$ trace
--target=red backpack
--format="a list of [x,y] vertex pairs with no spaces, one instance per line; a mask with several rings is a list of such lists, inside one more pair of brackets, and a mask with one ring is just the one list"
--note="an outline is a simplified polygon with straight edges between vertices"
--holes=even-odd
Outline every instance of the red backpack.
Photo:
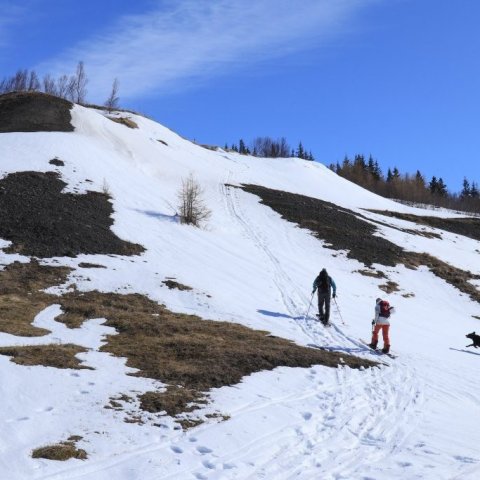
[[390,316],[390,310],[391,308],[389,302],[385,300],[383,300],[379,302],[380,308],[380,316],[385,318],[389,318]]

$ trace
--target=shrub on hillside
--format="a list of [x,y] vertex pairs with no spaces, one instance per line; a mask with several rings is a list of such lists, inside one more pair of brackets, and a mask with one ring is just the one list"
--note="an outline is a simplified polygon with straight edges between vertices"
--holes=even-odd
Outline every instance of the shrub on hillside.
[[178,193],[178,206],[181,223],[194,225],[198,227],[210,217],[211,212],[204,202],[203,197],[204,192],[201,186],[191,173],[187,179],[182,179],[182,186]]

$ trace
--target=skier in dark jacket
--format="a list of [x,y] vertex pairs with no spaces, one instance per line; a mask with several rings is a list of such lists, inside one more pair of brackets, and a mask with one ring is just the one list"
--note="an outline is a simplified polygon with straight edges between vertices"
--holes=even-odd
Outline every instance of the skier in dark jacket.
[[333,298],[337,297],[336,296],[336,285],[334,281],[328,274],[324,267],[314,281],[312,295],[318,288],[318,303],[319,317],[324,325],[329,325],[330,311],[330,303],[332,291],[333,289]]

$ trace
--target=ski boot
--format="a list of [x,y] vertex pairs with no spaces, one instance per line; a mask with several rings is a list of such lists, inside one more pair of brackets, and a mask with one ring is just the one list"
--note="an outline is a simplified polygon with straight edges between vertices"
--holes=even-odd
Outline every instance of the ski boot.
[[368,345],[372,350],[376,350],[377,348],[377,342],[373,342]]
[[383,350],[382,348],[382,353],[387,354],[389,353],[390,349],[390,345],[384,345]]

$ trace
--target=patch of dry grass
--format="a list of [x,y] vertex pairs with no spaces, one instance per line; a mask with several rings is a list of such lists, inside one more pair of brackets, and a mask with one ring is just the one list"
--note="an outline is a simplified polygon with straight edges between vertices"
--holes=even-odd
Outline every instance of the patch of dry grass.
[[203,404],[207,403],[205,395],[196,390],[192,390],[187,388],[174,386],[168,386],[164,392],[150,391],[140,395],[139,399],[142,410],[152,413],[158,413],[163,412],[172,417],[185,412],[190,412]]
[[400,291],[398,283],[389,280],[385,283],[387,284],[379,285],[379,289],[380,289],[388,294]]
[[47,345],[28,346],[12,347],[0,347],[0,355],[12,356],[11,361],[17,364],[27,366],[33,366],[40,365],[62,369],[93,369],[90,367],[82,365],[80,360],[75,355],[86,352],[88,349],[72,344],[51,344]]
[[[32,458],[39,458],[58,461],[65,461],[74,458],[83,460],[87,459],[87,454],[85,450],[76,448],[76,440],[68,440],[57,444],[44,446],[33,450],[32,453]],[[77,436],[69,438],[73,438],[81,439],[83,437]]]
[[5,267],[0,273],[0,331],[19,336],[45,336],[49,331],[32,325],[34,317],[50,304],[54,303],[51,296],[41,290],[64,283],[71,269],[64,267],[41,266],[35,259],[28,263],[15,262]]
[[14,335],[28,337],[42,336],[51,333],[47,330],[33,326],[32,322],[36,315],[42,311],[48,304],[44,295],[40,294],[31,295],[30,297],[24,297],[14,294],[7,294],[5,295],[0,295],[0,331]]
[[134,294],[126,295],[110,294],[93,291],[82,294],[69,293],[59,299],[64,312],[58,319],[71,327],[78,327],[88,318],[107,318],[106,325],[115,328],[119,334],[107,336],[107,343],[101,350],[127,359],[127,365],[139,370],[138,375],[159,380],[170,385],[166,392],[150,392],[141,397],[142,407],[151,412],[165,411],[172,412],[184,411],[191,402],[197,402],[212,388],[236,384],[245,376],[263,370],[271,370],[279,366],[306,367],[317,364],[333,367],[344,364],[354,368],[375,366],[374,362],[340,353],[302,347],[283,339],[271,336],[267,332],[252,330],[237,324],[204,320],[194,316],[173,313],[143,296]]
[[[127,366],[140,370],[136,375],[155,379],[169,385],[165,392],[151,392],[140,399],[142,406],[148,411],[164,411],[170,414],[189,411],[205,400],[205,393],[214,388],[238,383],[243,377],[262,370],[271,370],[279,366],[306,367],[316,364],[336,367],[340,364],[356,368],[373,366],[377,363],[340,353],[302,347],[287,340],[271,336],[268,332],[253,330],[237,324],[204,320],[195,316],[172,313],[162,306],[139,294],[124,295],[94,291],[82,293],[76,290],[59,296],[36,292],[36,288],[49,286],[54,282],[63,281],[70,270],[59,267],[48,267],[32,263],[24,265],[15,264],[6,270],[4,288],[7,293],[14,292],[27,306],[29,299],[41,294],[42,306],[57,303],[61,305],[63,313],[56,318],[71,328],[79,327],[87,320],[94,318],[107,318],[105,325],[115,328],[118,334],[107,336],[107,342],[100,350],[127,359]],[[86,350],[74,345],[50,345],[43,346],[3,348],[0,353],[13,356],[16,362],[25,365],[46,365],[61,368],[83,368],[74,355]],[[23,288],[32,295],[20,294]],[[19,325],[29,325],[31,318]],[[117,398],[111,406],[116,409]]]
[[33,259],[28,263],[15,262],[6,266],[0,273],[0,295],[9,294],[16,294],[23,295],[36,293],[41,290],[64,283],[67,275],[73,270],[67,267],[57,267],[40,265],[37,260]]
[[356,272],[362,274],[360,275],[376,278],[381,279],[386,278],[385,272],[374,270],[360,269],[362,270],[356,270]]
[[106,266],[98,264],[91,263],[85,262],[80,262],[78,265],[78,267],[83,268],[107,268]]
[[107,116],[107,118],[108,118],[114,122],[121,124],[128,127],[132,129],[137,129],[138,127],[137,123],[134,121],[126,117],[115,117]]
[[187,430],[193,428],[194,428],[200,425],[205,422],[201,419],[197,418],[181,418],[177,420],[177,423],[179,423],[183,430]]
[[428,267],[431,272],[440,278],[444,279],[448,283],[459,289],[462,292],[470,296],[471,299],[479,303],[480,303],[480,291],[471,283],[471,280],[478,280],[480,276],[453,266],[427,253],[417,254],[419,253],[408,252],[411,264],[412,265],[424,265]]

